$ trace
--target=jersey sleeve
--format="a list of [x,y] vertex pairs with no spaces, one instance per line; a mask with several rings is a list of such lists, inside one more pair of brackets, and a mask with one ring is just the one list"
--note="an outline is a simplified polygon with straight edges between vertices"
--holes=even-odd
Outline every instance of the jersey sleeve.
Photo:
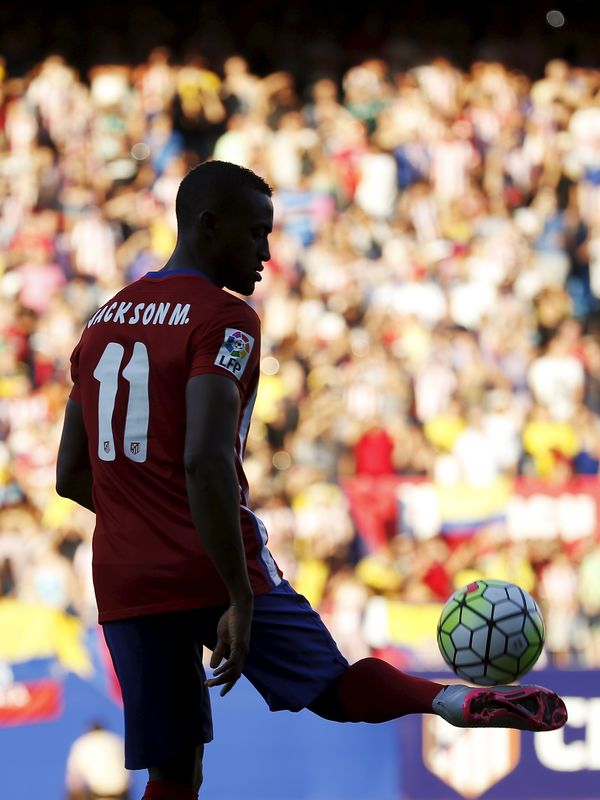
[[258,365],[260,357],[260,322],[254,311],[249,307],[241,307],[229,311],[224,315],[215,316],[207,325],[200,326],[192,332],[190,339],[190,356],[189,377],[208,373],[225,375],[235,381],[242,394],[245,394]]

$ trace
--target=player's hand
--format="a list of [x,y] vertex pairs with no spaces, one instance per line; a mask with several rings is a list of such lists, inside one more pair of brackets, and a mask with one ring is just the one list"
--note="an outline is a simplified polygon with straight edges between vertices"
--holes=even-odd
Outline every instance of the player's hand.
[[214,670],[212,678],[206,681],[206,686],[223,686],[219,696],[223,696],[229,692],[241,675],[245,660],[248,652],[253,608],[253,603],[251,599],[248,603],[232,604],[220,618],[217,628],[217,642],[210,660],[210,667]]

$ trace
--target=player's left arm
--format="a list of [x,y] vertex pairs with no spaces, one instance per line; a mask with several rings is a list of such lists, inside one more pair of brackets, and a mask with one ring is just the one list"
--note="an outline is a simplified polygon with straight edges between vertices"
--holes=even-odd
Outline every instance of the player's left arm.
[[56,483],[56,489],[59,495],[70,499],[95,513],[92,490],[92,471],[89,458],[87,433],[84,425],[82,409],[80,403],[73,399],[68,399],[62,433],[57,458]]

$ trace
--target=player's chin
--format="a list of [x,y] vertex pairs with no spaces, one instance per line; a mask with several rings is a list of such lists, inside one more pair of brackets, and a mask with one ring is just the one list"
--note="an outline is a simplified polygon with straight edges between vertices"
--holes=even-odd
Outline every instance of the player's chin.
[[242,295],[249,296],[253,294],[255,287],[256,281],[249,279],[245,279],[236,283],[236,285],[231,287],[235,291]]

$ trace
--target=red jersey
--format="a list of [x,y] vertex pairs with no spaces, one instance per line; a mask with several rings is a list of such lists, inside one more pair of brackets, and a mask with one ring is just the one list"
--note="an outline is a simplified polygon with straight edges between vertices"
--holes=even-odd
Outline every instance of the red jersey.
[[248,485],[243,469],[242,460],[259,378],[260,321],[253,309],[244,301],[219,288],[195,270],[166,273],[150,273],[120,291],[91,317],[71,357],[72,398],[81,404],[89,446],[96,520],[93,542],[93,575],[100,622],[171,611],[227,604],[229,593],[200,542],[190,512],[183,459],[185,432],[185,388],[190,377],[207,373],[223,375],[235,382],[242,397],[235,456],[240,488],[241,524],[250,580],[255,595],[268,592],[281,581],[281,573],[268,550],[266,528],[248,507]]

